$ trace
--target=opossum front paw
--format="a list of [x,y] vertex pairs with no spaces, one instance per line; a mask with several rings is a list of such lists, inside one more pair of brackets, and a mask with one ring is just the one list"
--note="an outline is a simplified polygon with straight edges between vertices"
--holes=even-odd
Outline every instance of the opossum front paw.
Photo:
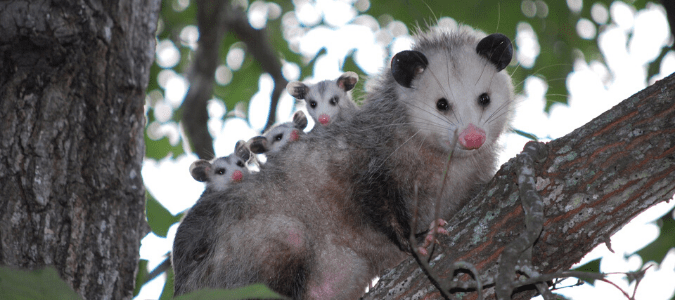
[[434,238],[435,234],[443,234],[447,235],[448,231],[443,227],[448,223],[442,219],[438,219],[432,222],[429,228],[429,231],[427,235],[424,240],[424,243],[417,249],[420,254],[427,257],[428,253],[427,248],[434,242],[438,243],[437,239]]

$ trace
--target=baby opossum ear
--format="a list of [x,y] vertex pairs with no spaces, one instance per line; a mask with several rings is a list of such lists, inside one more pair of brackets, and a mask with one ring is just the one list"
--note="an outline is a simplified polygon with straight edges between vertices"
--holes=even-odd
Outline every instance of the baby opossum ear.
[[293,82],[288,83],[286,89],[289,94],[298,99],[305,99],[306,96],[309,91],[309,87],[302,83],[297,81]]
[[483,38],[478,44],[476,48],[477,53],[483,56],[496,66],[498,71],[503,70],[511,61],[513,54],[513,49],[512,44],[508,37],[499,33],[495,33]]
[[208,172],[211,167],[211,163],[208,161],[201,159],[192,163],[190,167],[190,172],[193,178],[198,181],[200,182],[204,182],[208,180],[209,176]]
[[412,80],[418,75],[424,72],[424,71],[428,65],[428,61],[425,55],[418,51],[407,50],[398,53],[392,58],[391,65],[391,71],[394,78],[398,84],[410,89]]
[[356,84],[358,81],[358,75],[354,72],[349,71],[351,72],[347,72],[342,75],[337,79],[337,86],[345,91],[349,91],[354,88]]
[[308,122],[307,118],[303,111],[297,111],[293,116],[293,121],[294,127],[299,129],[302,130],[307,127]]
[[267,139],[263,136],[258,136],[251,138],[249,141],[249,146],[250,150],[254,153],[259,154],[267,152],[268,149],[267,144]]
[[235,148],[235,155],[239,157],[245,161],[249,160],[251,156],[251,152],[246,145],[246,141],[240,140],[236,143]]

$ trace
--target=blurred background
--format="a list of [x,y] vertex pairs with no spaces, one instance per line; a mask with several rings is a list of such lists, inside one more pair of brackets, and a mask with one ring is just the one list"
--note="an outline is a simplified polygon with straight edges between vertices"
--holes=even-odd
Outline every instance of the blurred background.
[[[358,103],[370,87],[368,78],[382,72],[393,54],[409,48],[415,31],[433,26],[453,28],[462,23],[488,33],[501,32],[513,40],[515,53],[512,63],[505,71],[513,76],[517,105],[512,131],[503,138],[502,163],[519,153],[526,142],[532,139],[546,141],[560,137],[581,126],[626,98],[675,71],[675,53],[670,50],[673,43],[666,10],[660,2],[638,1],[529,0],[517,1],[449,1],[393,0],[389,1],[347,0],[245,1],[165,0],[162,5],[157,35],[157,47],[145,104],[147,123],[145,132],[146,152],[142,173],[147,190],[147,218],[152,230],[142,241],[140,265],[135,299],[170,299],[174,293],[171,270],[165,268],[177,225],[184,212],[197,201],[205,186],[190,176],[189,167],[194,160],[230,155],[237,140],[248,140],[276,123],[290,121],[293,111],[304,110],[304,103],[297,102],[284,91],[287,82],[299,80],[308,83],[337,78],[345,71],[357,72],[360,79],[352,94]],[[652,265],[637,289],[637,299],[675,299],[675,238],[674,201],[656,206],[640,215],[611,238],[614,254],[603,243],[578,264],[582,270],[609,272],[631,272]],[[616,288],[603,282],[556,290],[572,299],[620,299],[625,296]],[[625,291],[633,291],[635,282],[619,274],[609,279]],[[569,280],[558,286],[576,286],[577,280]]]

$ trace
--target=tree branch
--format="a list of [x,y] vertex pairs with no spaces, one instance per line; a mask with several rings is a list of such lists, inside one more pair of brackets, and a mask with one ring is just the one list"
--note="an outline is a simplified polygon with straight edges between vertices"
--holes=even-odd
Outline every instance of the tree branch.
[[[675,75],[671,75],[631,97],[572,133],[547,144],[546,161],[534,163],[536,192],[543,198],[544,228],[532,250],[532,263],[540,274],[546,274],[569,268],[597,245],[605,241],[638,214],[653,205],[672,198],[675,185]],[[451,279],[454,261],[466,261],[478,268],[480,281],[497,277],[500,256],[519,233],[525,231],[525,217],[519,200],[519,191],[516,173],[523,165],[515,158],[504,164],[484,190],[448,222],[448,236],[439,236],[442,252],[431,260],[434,272],[443,280]],[[414,295],[420,298],[439,299],[440,295],[425,276],[420,276],[419,266],[410,258],[381,277],[379,283],[364,299],[402,299]],[[524,291],[519,289],[513,298],[526,299],[534,295],[534,290]],[[477,299],[477,293],[463,291],[464,299]],[[495,295],[493,286],[484,290],[484,296]],[[469,280],[469,276],[462,276],[463,281]]]
[[227,20],[227,25],[232,29],[239,39],[247,45],[247,50],[258,62],[263,70],[269,74],[274,79],[274,87],[272,93],[268,118],[263,131],[268,130],[275,122],[276,111],[278,102],[288,82],[283,76],[281,70],[282,67],[276,52],[270,43],[265,29],[257,30],[251,26],[246,16],[246,12],[239,8],[234,8],[229,14]]
[[181,106],[183,113],[182,122],[193,150],[201,159],[211,159],[214,155],[213,140],[208,130],[207,123],[208,119],[207,102],[213,95],[214,74],[219,62],[219,49],[223,38],[227,32],[227,28],[225,20],[229,6],[229,1],[223,0],[199,0],[196,2],[197,8],[197,22],[200,33],[197,50],[191,64],[191,68],[188,78],[190,86],[184,101]]

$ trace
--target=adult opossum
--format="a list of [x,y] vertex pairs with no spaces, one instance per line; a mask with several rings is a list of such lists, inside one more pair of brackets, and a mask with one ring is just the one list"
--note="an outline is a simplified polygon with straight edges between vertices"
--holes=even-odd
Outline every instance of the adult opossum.
[[296,98],[305,100],[307,109],[311,117],[316,123],[324,126],[349,117],[353,114],[357,107],[351,97],[350,91],[353,89],[358,81],[358,75],[353,72],[346,72],[335,80],[325,80],[309,86],[301,82],[291,82],[287,85],[286,89],[289,94]]
[[[413,212],[417,209],[417,225],[431,224],[436,209],[442,218],[450,218],[466,200],[470,189],[486,181],[493,175],[496,165],[496,141],[507,126],[513,104],[513,87],[509,76],[503,70],[510,62],[513,50],[509,39],[502,34],[483,35],[463,26],[455,32],[433,31],[416,35],[413,50],[400,52],[392,58],[391,67],[379,77],[374,89],[368,94],[365,105],[348,120],[320,127],[270,158],[264,168],[223,192],[204,195],[185,217],[175,236],[173,257],[176,295],[202,288],[230,288],[261,282],[278,292],[296,299],[357,299],[373,277],[400,262],[412,246],[408,242]],[[446,162],[452,149],[453,153],[446,184],[442,186]],[[451,149],[455,131],[459,133],[459,142]],[[439,194],[442,200],[440,207],[434,206]]]

